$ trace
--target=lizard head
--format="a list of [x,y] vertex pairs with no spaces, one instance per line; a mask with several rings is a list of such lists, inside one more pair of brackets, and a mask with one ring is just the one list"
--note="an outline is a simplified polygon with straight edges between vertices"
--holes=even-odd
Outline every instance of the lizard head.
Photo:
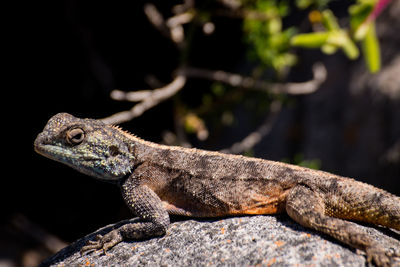
[[90,119],[80,119],[66,113],[59,113],[52,117],[48,122],[41,133],[37,137],[34,143],[35,151],[42,155],[65,164],[85,174],[98,178],[108,180],[117,180],[130,172],[134,165],[135,160],[134,151],[134,143],[127,138],[123,131],[113,126],[109,126],[98,120]]

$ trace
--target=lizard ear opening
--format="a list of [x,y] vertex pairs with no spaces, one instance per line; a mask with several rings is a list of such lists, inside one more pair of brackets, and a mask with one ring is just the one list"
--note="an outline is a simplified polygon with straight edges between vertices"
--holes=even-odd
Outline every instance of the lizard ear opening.
[[85,134],[83,130],[80,128],[75,128],[67,131],[66,136],[66,141],[71,145],[77,145],[81,143],[84,139],[85,138]]
[[115,156],[119,155],[120,153],[119,148],[117,146],[113,145],[111,145],[109,149],[110,155],[114,157]]

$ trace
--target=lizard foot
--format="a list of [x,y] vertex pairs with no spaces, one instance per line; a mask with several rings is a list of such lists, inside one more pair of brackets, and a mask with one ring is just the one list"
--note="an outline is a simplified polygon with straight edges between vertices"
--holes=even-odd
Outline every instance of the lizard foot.
[[368,263],[369,262],[373,261],[377,266],[392,266],[392,258],[393,256],[397,256],[397,253],[395,253],[385,252],[385,250],[379,247],[375,246],[372,246],[366,249],[367,258]]
[[95,251],[101,250],[105,253],[106,251],[122,241],[123,239],[118,229],[115,229],[103,236],[101,235],[97,235],[95,241],[89,240],[86,245],[82,247],[80,251],[81,255]]

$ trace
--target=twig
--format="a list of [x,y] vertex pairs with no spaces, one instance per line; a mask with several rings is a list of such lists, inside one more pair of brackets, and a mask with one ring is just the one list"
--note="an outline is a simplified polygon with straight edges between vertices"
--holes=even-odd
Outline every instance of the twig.
[[162,15],[158,10],[155,5],[149,3],[144,6],[144,12],[149,20],[155,28],[159,30],[163,35],[171,39],[175,43],[179,46],[183,44],[184,38],[184,30],[182,25],[188,23],[192,21],[194,17],[194,12],[186,11],[184,13],[180,13],[176,15],[169,18],[165,21]]
[[260,90],[275,93],[284,93],[296,95],[303,94],[309,94],[315,92],[326,79],[326,70],[323,65],[318,63],[313,66],[314,76],[312,80],[306,82],[296,83],[271,83],[244,76],[237,74],[228,73],[223,71],[212,71],[204,69],[192,68],[184,68],[178,71],[178,76],[169,84],[156,90],[144,90],[133,92],[124,92],[119,90],[115,90],[111,93],[111,97],[115,100],[124,101],[139,102],[131,110],[120,112],[102,119],[106,124],[117,124],[128,121],[143,114],[147,110],[155,106],[164,100],[176,94],[185,85],[187,77],[196,77],[223,82],[236,87],[241,87],[249,89]]
[[240,8],[242,4],[241,1],[237,0],[221,0],[217,1],[229,8],[233,10]]
[[251,149],[263,139],[271,130],[282,108],[281,101],[276,100],[271,103],[270,108],[270,112],[264,122],[260,125],[256,131],[252,132],[248,135],[241,141],[233,144],[230,148],[223,149],[219,151],[223,153],[238,154],[242,153]]
[[176,27],[176,26],[184,24],[191,22],[194,16],[194,14],[190,12],[185,12],[172,17],[167,20],[166,25],[170,28]]
[[182,25],[188,23],[193,20],[194,14],[190,12],[186,12],[186,13],[179,14],[168,19],[166,23],[170,31],[170,35],[172,40],[177,44],[182,44],[184,40],[184,29]]
[[305,82],[293,83],[273,83],[255,79],[250,77],[218,70],[216,71],[189,67],[182,70],[181,72],[188,77],[193,77],[206,79],[225,83],[235,87],[239,87],[256,90],[266,91],[274,93],[284,93],[296,95],[303,94],[309,94],[315,92],[326,79],[327,73],[325,66],[319,62],[313,65],[313,79]]
[[186,77],[182,75],[178,75],[173,81],[165,86],[158,89],[152,90],[145,90],[134,92],[130,92],[126,93],[118,90],[114,90],[111,95],[113,99],[122,101],[123,100],[138,102],[133,108],[127,111],[120,112],[105,118],[101,119],[104,123],[109,124],[119,124],[128,121],[141,115],[147,110],[155,106],[161,102],[175,95],[178,91],[182,89],[186,82]]
[[[218,70],[216,71],[204,69],[185,67],[178,70],[176,78],[168,85],[152,90],[144,90],[133,92],[125,92],[118,90],[114,90],[111,95],[112,100],[139,102],[129,110],[117,113],[101,120],[107,124],[117,124],[128,121],[141,115],[147,110],[157,105],[161,102],[171,97],[184,87],[187,78],[194,77],[223,82],[235,87],[241,87],[247,89],[265,91],[278,94],[283,93],[296,95],[303,94],[309,94],[315,92],[326,79],[327,72],[323,64],[318,63],[313,66],[313,79],[309,81],[297,83],[272,83],[250,77]],[[185,0],[183,4],[175,6],[173,11],[177,14],[165,20],[155,5],[149,3],[144,5],[144,12],[152,25],[176,44],[178,48],[182,49],[185,44],[185,37],[184,30],[182,25],[193,21],[196,15],[193,0]],[[270,112],[268,116],[264,122],[256,131],[251,133],[245,138],[241,142],[233,144],[230,148],[222,150],[222,152],[231,153],[240,153],[250,149],[262,139],[270,131],[275,120],[281,109],[281,104],[278,100],[271,103]],[[240,10],[241,2],[236,0],[220,0],[223,4],[232,10],[226,12],[222,11],[221,15],[237,16],[263,20],[271,18],[251,10]],[[215,25],[210,22],[204,24],[203,30],[207,34],[211,34],[214,30]]]
[[155,28],[159,30],[163,35],[169,38],[171,37],[167,26],[166,25],[165,21],[162,15],[157,9],[155,5],[149,3],[144,6],[144,12],[149,20]]

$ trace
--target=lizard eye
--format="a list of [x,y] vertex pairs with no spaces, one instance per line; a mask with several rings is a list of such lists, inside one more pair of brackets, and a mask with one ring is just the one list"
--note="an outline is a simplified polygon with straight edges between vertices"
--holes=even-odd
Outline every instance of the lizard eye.
[[68,143],[72,145],[76,145],[80,144],[83,140],[85,136],[84,131],[80,128],[76,128],[69,130],[66,134],[66,139]]

